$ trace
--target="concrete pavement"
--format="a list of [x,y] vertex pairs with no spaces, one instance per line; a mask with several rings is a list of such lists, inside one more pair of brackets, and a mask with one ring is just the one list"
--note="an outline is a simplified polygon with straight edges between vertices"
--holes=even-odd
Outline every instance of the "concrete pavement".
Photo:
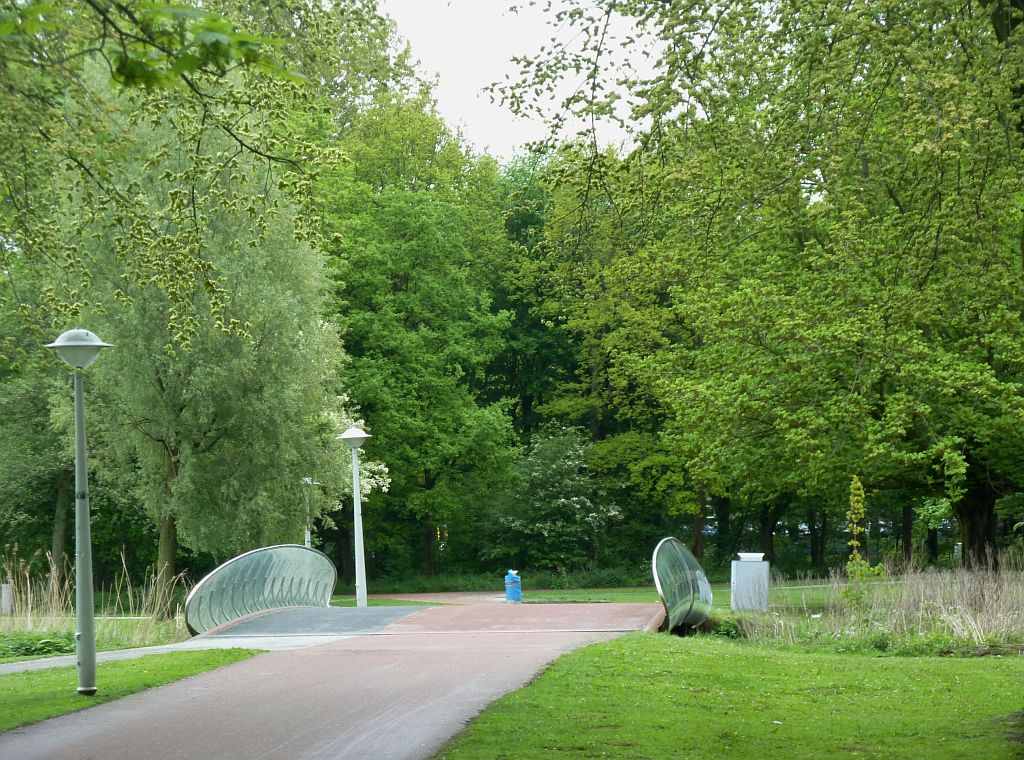
[[[492,595],[480,595],[455,605],[425,609],[370,608],[397,611],[390,623],[362,632],[338,634],[324,644],[264,654],[211,672],[76,713],[0,734],[0,757],[23,760],[59,758],[109,760],[147,758],[259,758],[269,760],[300,758],[428,758],[494,699],[527,683],[554,658],[578,647],[644,628],[658,609],[654,604],[572,604],[506,605]],[[223,630],[208,639],[256,642],[262,635],[250,627],[251,637]]]

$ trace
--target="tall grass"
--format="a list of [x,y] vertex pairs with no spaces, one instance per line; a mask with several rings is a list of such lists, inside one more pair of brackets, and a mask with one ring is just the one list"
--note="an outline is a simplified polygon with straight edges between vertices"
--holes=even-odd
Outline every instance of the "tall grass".
[[829,643],[835,648],[862,648],[909,653],[935,651],[1024,652],[1024,564],[1020,554],[1002,556],[1000,571],[960,568],[941,570],[930,568],[909,569],[893,578],[860,584],[857,594],[849,594],[850,581],[835,573],[828,582],[804,589],[774,587],[768,614],[744,616],[740,621],[740,631],[746,638],[765,643],[800,644]]
[[[122,555],[122,567],[109,590],[102,589],[95,595],[99,603],[95,620],[97,649],[104,650],[163,644],[184,640],[189,636],[184,622],[183,605],[174,601],[182,599],[185,584],[184,577],[179,574],[168,587],[159,583],[155,574],[148,571],[141,584],[132,584]],[[56,565],[49,553],[37,552],[28,559],[19,556],[18,547],[5,547],[0,564],[0,581],[11,584],[13,608],[10,614],[0,614],[0,635],[7,633],[32,633],[66,635],[75,631],[75,592],[73,568],[66,562],[61,566]],[[168,609],[173,609],[173,615],[167,618],[162,612]]]

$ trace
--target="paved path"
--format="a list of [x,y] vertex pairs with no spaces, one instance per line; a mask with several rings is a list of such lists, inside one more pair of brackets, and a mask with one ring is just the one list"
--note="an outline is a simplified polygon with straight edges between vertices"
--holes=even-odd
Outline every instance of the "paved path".
[[[97,662],[136,659],[148,655],[179,651],[218,648],[243,648],[282,651],[328,643],[355,635],[370,634],[379,631],[398,618],[416,611],[420,607],[379,607],[362,609],[332,607],[324,609],[308,608],[278,611],[242,620],[234,625],[175,644],[97,652]],[[77,661],[76,654],[42,659],[0,664],[0,674],[75,665]]]
[[[578,647],[644,628],[658,608],[647,604],[569,604],[507,605],[483,594],[456,605],[423,609],[386,608],[401,616],[386,625],[303,648],[271,652],[205,674],[76,713],[0,734],[0,758],[79,760],[233,758],[277,760],[308,758],[427,758],[494,699],[525,684],[553,658]],[[244,641],[228,629],[211,639]],[[249,640],[254,643],[264,634],[251,628]]]

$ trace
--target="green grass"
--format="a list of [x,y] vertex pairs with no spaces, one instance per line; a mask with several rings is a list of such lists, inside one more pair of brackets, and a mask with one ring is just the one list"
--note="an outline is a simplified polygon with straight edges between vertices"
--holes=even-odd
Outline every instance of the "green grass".
[[175,681],[242,660],[256,654],[259,650],[229,649],[213,649],[153,655],[135,659],[98,663],[96,679],[98,691],[92,698],[77,695],[77,673],[74,667],[53,668],[0,675],[0,731],[6,730],[107,702],[150,688]]
[[646,603],[657,604],[659,600],[656,590],[652,587],[636,587],[593,589],[563,590],[529,590],[523,592],[523,603],[551,603],[556,602],[573,603],[592,602],[629,603]]
[[[181,619],[162,621],[149,618],[119,619],[96,617],[96,651],[106,651],[171,644],[186,640],[189,636]],[[50,617],[43,622],[44,628],[36,630],[0,630],[0,664],[75,653],[74,630],[74,618],[60,618]]]
[[22,659],[30,659],[75,653],[75,642],[73,633],[69,631],[45,632],[37,632],[33,631],[25,632],[0,632],[0,663]]
[[[653,584],[647,586],[587,589],[534,590],[529,588],[523,590],[523,603],[543,603],[560,602],[571,603],[594,602],[639,603],[658,603],[659,599]],[[814,611],[828,607],[830,590],[822,584],[795,581],[790,584],[775,584],[770,587],[770,604],[773,609],[803,610]],[[730,608],[731,591],[729,583],[716,583],[712,585],[714,611],[727,612]]]
[[[413,606],[437,606],[439,603],[430,603],[418,601],[395,599],[385,599],[369,597],[367,603],[369,607]],[[336,595],[331,597],[331,606],[348,607],[356,607],[356,597]]]
[[498,700],[437,756],[447,760],[545,758],[763,757],[820,758],[847,756],[917,758],[1008,758],[1021,756],[1024,658],[888,658],[786,651],[713,637],[682,638],[650,634],[633,634],[609,643],[596,645],[561,658],[530,686]]

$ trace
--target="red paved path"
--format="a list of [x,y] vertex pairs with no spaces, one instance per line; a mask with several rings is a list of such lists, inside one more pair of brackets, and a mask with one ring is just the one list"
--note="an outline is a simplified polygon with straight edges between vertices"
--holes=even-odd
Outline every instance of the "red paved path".
[[381,631],[304,649],[269,653],[205,674],[117,701],[0,735],[0,758],[34,759],[113,760],[231,758],[296,760],[302,758],[427,758],[494,699],[525,684],[553,658],[578,647],[644,628],[658,607],[644,604],[575,604],[503,605],[481,597],[476,604],[430,608],[413,613]]

